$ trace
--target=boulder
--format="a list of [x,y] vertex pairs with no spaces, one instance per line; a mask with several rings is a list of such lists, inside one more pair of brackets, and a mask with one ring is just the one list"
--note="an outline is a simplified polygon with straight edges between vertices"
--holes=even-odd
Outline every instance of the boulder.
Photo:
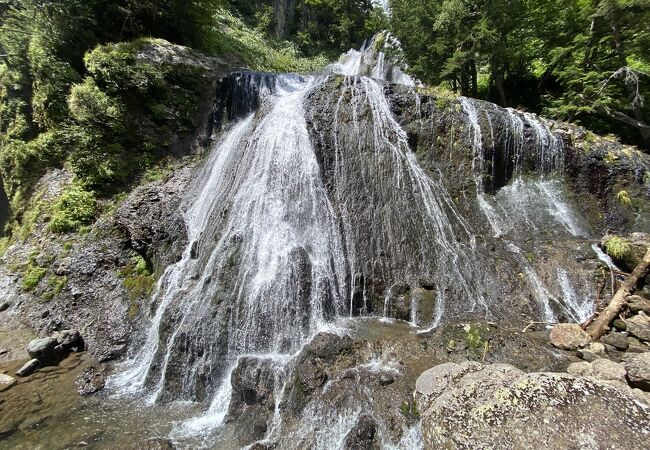
[[388,373],[384,372],[382,372],[379,377],[379,384],[382,386],[386,386],[392,384],[395,380],[394,376]]
[[67,350],[70,350],[76,352],[84,350],[84,343],[83,339],[80,334],[78,330],[62,330],[56,334],[56,338],[59,345],[60,345]]
[[650,353],[646,352],[647,353],[631,354],[625,355],[625,361],[624,365],[627,372],[627,377],[629,381],[630,385],[645,391],[650,391]]
[[628,327],[627,330],[631,336],[636,337],[642,341],[650,341],[650,319],[645,313],[641,312],[640,313],[628,319],[627,322]]
[[603,381],[612,381],[626,384],[626,370],[622,365],[608,359],[599,359],[589,364],[590,368],[582,375],[590,376]]
[[101,390],[105,387],[105,378],[103,373],[99,368],[90,366],[86,368],[77,378],[75,382],[75,385],[80,395],[85,396],[93,394]]
[[638,295],[631,295],[627,297],[627,306],[630,311],[635,314],[640,312],[644,312],[646,314],[650,314],[650,300],[647,299]]
[[578,356],[582,359],[588,362],[591,362],[599,358],[604,358],[606,355],[605,351],[605,347],[602,343],[592,342],[586,347],[577,351]]
[[580,362],[575,362],[570,364],[567,368],[567,372],[572,375],[578,376],[582,376],[591,370],[591,363],[584,361]]
[[61,359],[60,350],[56,348],[59,344],[56,338],[50,337],[45,338],[35,339],[28,344],[28,352],[31,358],[36,359],[45,365],[50,364],[57,364]]
[[525,373],[510,365],[484,365],[472,362],[460,364],[443,364],[423,373],[417,381],[414,395],[421,417],[425,448],[616,448],[645,449],[650,428],[650,409],[642,405],[632,393],[593,379],[558,373]]
[[17,370],[15,374],[18,376],[23,377],[30,375],[38,369],[41,364],[38,359],[32,359],[24,364],[19,370]]
[[577,324],[571,324],[567,323],[565,324],[558,324],[554,326],[550,334],[550,338],[551,344],[557,348],[564,350],[570,350],[572,351],[585,346],[590,343],[591,337]]
[[641,341],[634,337],[628,335],[627,339],[628,343],[628,347],[626,351],[629,353],[642,353],[650,351],[650,345],[642,343]]
[[16,380],[12,377],[8,375],[0,373],[0,392],[2,392],[8,389],[15,384]]
[[364,415],[359,418],[357,423],[347,435],[345,439],[344,448],[347,450],[378,450],[379,446],[375,438],[377,431],[377,425],[374,419],[368,415]]
[[614,332],[610,332],[602,337],[601,339],[603,343],[610,345],[616,348],[616,349],[624,351],[628,348],[629,344],[627,340],[627,335],[622,333]]

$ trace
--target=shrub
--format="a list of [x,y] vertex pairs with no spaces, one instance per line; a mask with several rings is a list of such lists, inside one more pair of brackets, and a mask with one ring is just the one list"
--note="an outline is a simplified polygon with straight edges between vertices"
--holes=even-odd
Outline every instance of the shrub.
[[621,260],[625,258],[629,255],[631,251],[631,247],[629,243],[624,239],[618,236],[614,236],[605,241],[604,248],[606,253],[616,260]]
[[99,88],[91,78],[85,78],[83,83],[73,85],[68,99],[68,107],[73,118],[79,122],[91,125],[106,125],[119,126],[119,121],[122,114],[122,106],[115,100],[110,97]]
[[50,230],[59,233],[76,231],[84,225],[88,225],[94,220],[96,212],[96,200],[93,192],[86,191],[80,185],[73,185],[61,195],[54,205],[52,217],[49,226]]

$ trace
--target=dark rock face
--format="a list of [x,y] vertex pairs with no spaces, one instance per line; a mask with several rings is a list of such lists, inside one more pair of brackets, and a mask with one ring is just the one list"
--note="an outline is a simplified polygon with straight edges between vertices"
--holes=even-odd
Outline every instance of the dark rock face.
[[237,435],[241,445],[249,443],[263,438],[266,432],[274,410],[275,403],[275,391],[280,375],[272,360],[250,357],[242,357],[232,375],[231,382],[233,391],[228,411],[227,422],[237,423]]
[[476,363],[444,364],[427,371],[418,378],[415,395],[421,416],[425,445],[429,448],[471,448],[480,447],[505,448],[530,446],[556,449],[601,445],[610,447],[642,449],[645,435],[650,431],[650,415],[647,408],[638,403],[631,394],[590,378],[577,378],[568,374],[545,373],[526,374],[511,366],[505,365],[486,366]]
[[128,236],[128,245],[138,253],[153,261],[157,267],[164,268],[180,259],[183,250],[187,244],[187,235],[184,222],[179,210],[179,204],[186,190],[192,174],[190,168],[182,168],[166,181],[157,181],[138,188],[131,195],[118,209],[115,216],[116,225]]
[[350,450],[376,450],[380,447],[375,440],[375,436],[377,432],[377,424],[371,416],[364,415],[360,417],[356,425],[348,434],[345,439],[344,448]]

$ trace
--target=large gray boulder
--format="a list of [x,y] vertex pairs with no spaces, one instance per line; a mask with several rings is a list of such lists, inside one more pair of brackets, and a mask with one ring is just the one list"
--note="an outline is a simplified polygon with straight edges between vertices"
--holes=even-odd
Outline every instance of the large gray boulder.
[[57,364],[61,359],[61,351],[56,347],[59,345],[57,339],[52,337],[33,339],[28,345],[28,353],[31,358],[36,359],[43,364]]
[[612,448],[647,449],[647,437],[650,432],[650,409],[642,404],[631,394],[593,378],[582,378],[567,374],[553,373],[525,373],[510,365],[483,365],[472,361],[460,364],[446,363],[424,372],[417,381],[414,395],[422,420],[422,427],[426,448],[546,448],[555,449],[578,448]]
[[650,318],[645,313],[641,312],[640,313],[632,317],[627,320],[627,329],[630,334],[631,335],[643,341],[650,341]]
[[650,391],[650,353],[646,352],[647,353],[631,354],[625,356],[625,368],[627,372],[627,376],[631,385],[646,391]]

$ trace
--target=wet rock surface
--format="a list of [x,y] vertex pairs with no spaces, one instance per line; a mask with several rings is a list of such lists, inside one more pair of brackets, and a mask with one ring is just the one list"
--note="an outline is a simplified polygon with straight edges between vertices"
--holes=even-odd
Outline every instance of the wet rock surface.
[[431,448],[474,448],[478,447],[509,448],[513,447],[580,448],[603,445],[624,448],[640,449],[644,447],[644,437],[650,430],[650,413],[647,407],[640,406],[632,395],[597,380],[556,373],[525,373],[509,365],[484,365],[476,363],[439,365],[422,374],[416,385],[415,397],[421,415],[425,445]]
[[83,372],[76,378],[75,385],[79,394],[83,396],[90,395],[100,391],[105,388],[105,377],[102,369],[94,366],[90,366],[83,370]]

